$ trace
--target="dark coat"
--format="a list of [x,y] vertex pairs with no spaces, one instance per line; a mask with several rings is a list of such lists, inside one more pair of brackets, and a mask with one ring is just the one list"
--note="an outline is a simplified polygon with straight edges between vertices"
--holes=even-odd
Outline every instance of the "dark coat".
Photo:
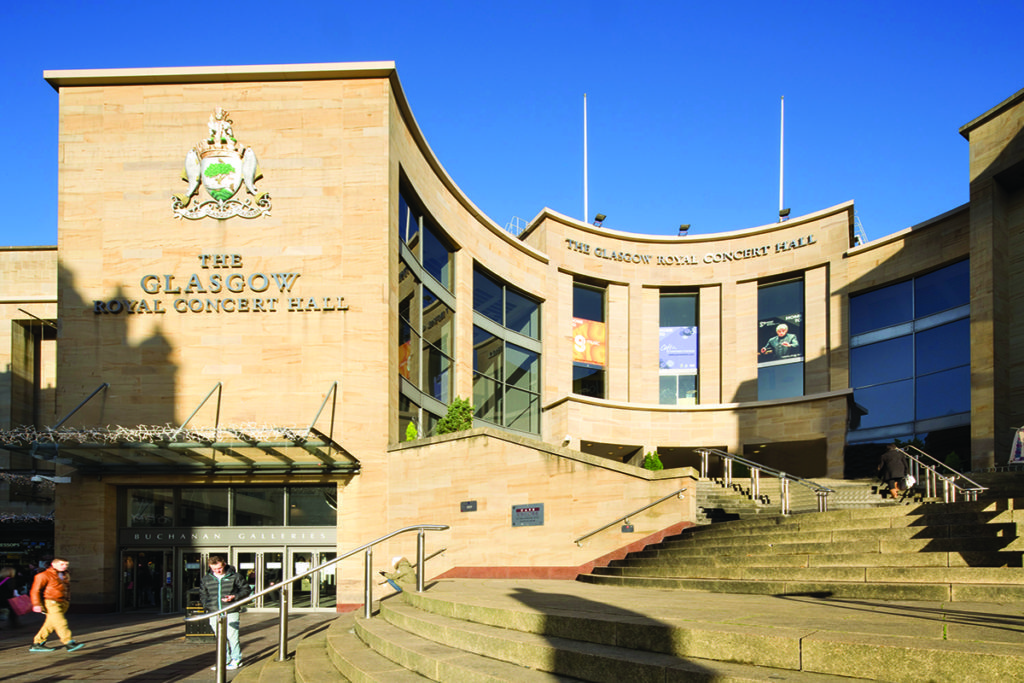
[[[219,579],[211,570],[203,576],[200,586],[200,599],[204,608],[208,612],[213,612],[239,601],[246,597],[250,594],[250,588],[244,577],[237,572],[233,566],[225,564],[225,570],[223,576]],[[223,602],[223,595],[235,595],[234,601],[229,602]]]
[[906,457],[903,452],[891,446],[887,451],[882,454],[879,467],[881,480],[886,481],[898,480],[904,478],[907,473],[907,466]]

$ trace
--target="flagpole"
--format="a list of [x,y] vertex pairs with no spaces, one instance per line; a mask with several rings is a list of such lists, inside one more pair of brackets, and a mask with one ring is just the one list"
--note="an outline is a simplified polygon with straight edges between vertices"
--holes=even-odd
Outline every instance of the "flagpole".
[[587,96],[584,92],[583,101],[583,186],[583,221],[587,223],[589,219],[588,198],[588,150],[587,127]]
[[784,184],[784,96],[780,96],[780,149],[779,172],[779,220],[782,221],[782,213],[784,209],[784,193],[783,195]]

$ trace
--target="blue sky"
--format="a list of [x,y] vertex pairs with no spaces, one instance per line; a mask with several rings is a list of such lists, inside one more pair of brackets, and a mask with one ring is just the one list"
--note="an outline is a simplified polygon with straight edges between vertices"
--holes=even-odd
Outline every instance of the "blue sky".
[[608,2],[347,2],[147,3],[105,2],[8,3],[0,33],[5,97],[0,112],[0,145],[6,154],[0,179],[6,201],[0,225],[0,246],[57,243],[58,96],[43,79],[43,70],[394,60],[415,116],[438,159],[469,197],[500,225],[515,216],[528,220],[544,207],[583,218],[583,93],[588,95],[589,209],[607,214],[606,227],[632,232],[675,235],[680,223],[691,223],[691,235],[741,229],[775,222],[778,209],[780,96],[786,96],[785,203],[798,216],[852,199],[869,239],[876,239],[942,213],[968,201],[968,145],[957,129],[1024,87],[1023,2],[1017,1],[804,3]]

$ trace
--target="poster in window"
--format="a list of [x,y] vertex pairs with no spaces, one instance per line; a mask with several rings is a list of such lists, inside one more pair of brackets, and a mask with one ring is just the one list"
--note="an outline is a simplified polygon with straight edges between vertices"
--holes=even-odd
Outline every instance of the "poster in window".
[[798,313],[789,315],[771,317],[758,320],[758,358],[759,364],[781,361],[789,362],[802,360],[803,356],[802,344],[803,340],[802,314]]
[[573,318],[573,362],[582,363],[597,367],[605,367],[607,358],[606,333],[605,323],[578,318]]
[[399,364],[399,373],[401,376],[411,380],[410,369],[411,345],[411,341],[407,341],[399,345]]
[[660,327],[659,332],[659,369],[669,371],[697,370],[697,327],[676,326],[674,327]]

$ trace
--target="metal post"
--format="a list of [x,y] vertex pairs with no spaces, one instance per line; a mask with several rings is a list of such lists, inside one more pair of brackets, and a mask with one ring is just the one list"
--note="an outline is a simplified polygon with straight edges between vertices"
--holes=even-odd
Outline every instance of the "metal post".
[[364,618],[369,619],[372,613],[372,586],[373,582],[372,571],[372,548],[368,548],[365,552],[364,581]]
[[417,535],[417,567],[416,588],[417,592],[423,592],[424,588],[425,551],[425,531],[421,528]]
[[732,465],[733,459],[728,457],[723,459],[724,471],[724,484],[726,488],[731,487],[732,483]]
[[288,592],[287,587],[282,587],[279,592],[279,598],[280,602],[279,609],[279,644],[277,661],[284,661],[287,659],[288,643]]
[[217,616],[216,641],[216,683],[226,683],[226,654],[227,632],[227,613]]
[[760,468],[751,468],[751,497],[756,501],[760,499]]
[[701,459],[701,468],[700,475],[701,479],[708,479],[708,451],[700,451]]
[[784,473],[780,473],[780,478],[781,514],[786,515],[790,514],[789,486],[789,482]]
[[818,506],[818,512],[826,512],[828,509],[828,492],[823,490],[817,490]]

